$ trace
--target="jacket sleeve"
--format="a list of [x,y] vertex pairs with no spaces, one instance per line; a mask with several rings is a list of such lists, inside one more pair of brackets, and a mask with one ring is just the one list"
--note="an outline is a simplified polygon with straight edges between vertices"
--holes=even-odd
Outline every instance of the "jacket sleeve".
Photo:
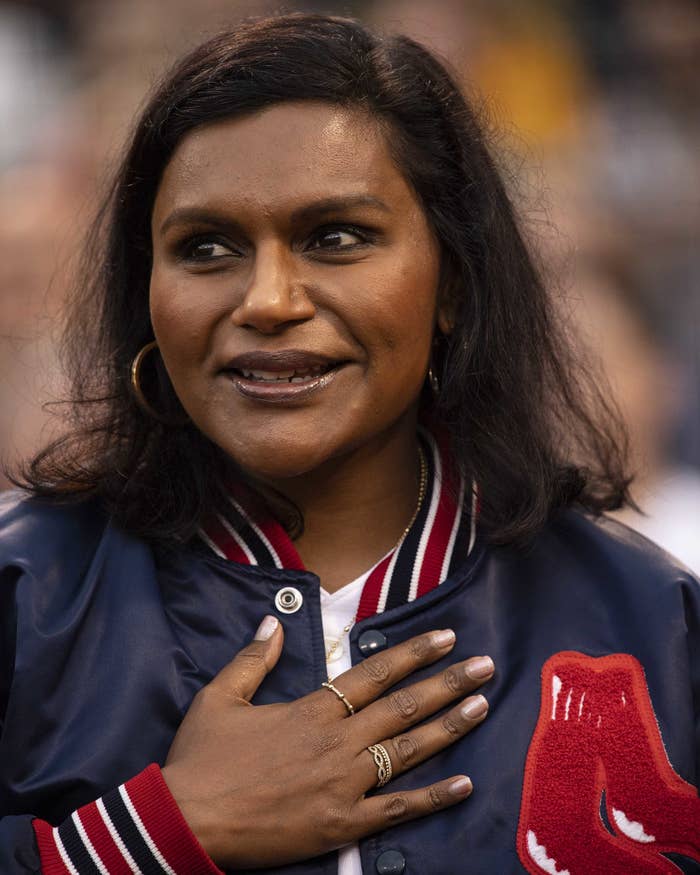
[[135,871],[173,875],[224,875],[203,849],[190,829],[168,789],[157,765],[152,764],[137,776],[99,799],[78,809],[58,827],[29,815],[5,816],[0,819],[0,871],[5,875],[128,875]]
[[696,786],[700,787],[700,581],[689,576],[683,586],[683,592],[688,644],[695,726]]
[[78,809],[56,828],[37,818],[33,823],[41,869],[17,870],[23,872],[39,871],[44,875],[90,875],[107,872],[111,875],[128,875],[135,871],[173,875],[223,875],[201,846],[185,821],[156,764],[151,764],[141,773],[95,801]]
[[16,808],[4,779],[2,736],[13,686],[17,640],[17,593],[26,576],[33,573],[32,553],[21,532],[24,520],[21,503],[7,494],[0,498],[0,874],[10,875],[129,875],[134,871],[175,875],[222,875],[221,871],[208,856],[189,827],[162,777],[159,767],[153,763],[133,778],[95,801],[78,808],[58,827]]

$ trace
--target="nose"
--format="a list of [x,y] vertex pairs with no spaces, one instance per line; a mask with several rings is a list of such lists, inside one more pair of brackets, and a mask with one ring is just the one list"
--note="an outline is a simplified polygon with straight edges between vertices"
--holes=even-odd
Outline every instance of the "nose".
[[237,326],[254,328],[264,334],[275,333],[288,324],[309,320],[315,315],[315,309],[299,276],[294,264],[295,255],[280,244],[272,243],[258,248],[243,296],[231,314],[231,319]]

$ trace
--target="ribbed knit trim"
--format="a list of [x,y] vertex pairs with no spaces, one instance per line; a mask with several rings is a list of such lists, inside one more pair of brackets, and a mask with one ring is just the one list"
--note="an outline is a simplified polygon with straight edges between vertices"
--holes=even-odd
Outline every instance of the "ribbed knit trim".
[[189,827],[167,786],[157,765],[153,763],[133,778],[94,802],[78,809],[57,828],[35,818],[33,825],[38,844],[43,875],[130,875],[134,872],[152,875],[222,875],[221,871],[208,856]]
[[[471,502],[462,479],[452,464],[446,435],[439,429],[419,428],[419,436],[426,460],[427,480],[424,500],[412,525],[393,550],[374,566],[368,576],[359,603],[356,622],[407,603],[431,591],[447,578],[457,562],[472,552],[476,537],[476,486],[472,486]],[[211,517],[199,532],[201,538],[218,556],[240,564],[266,567],[303,570],[304,565],[294,545],[284,529],[275,519],[260,514],[261,504],[247,501],[244,487],[233,485],[230,500],[238,521],[235,525],[222,514]],[[457,550],[458,533],[462,524],[469,525],[466,550]]]

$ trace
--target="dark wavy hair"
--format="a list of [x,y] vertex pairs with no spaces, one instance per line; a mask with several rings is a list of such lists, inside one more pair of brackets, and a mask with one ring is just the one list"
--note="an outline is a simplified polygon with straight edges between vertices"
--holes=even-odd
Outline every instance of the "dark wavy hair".
[[433,412],[449,431],[454,455],[467,476],[480,484],[482,530],[493,543],[526,542],[557,509],[576,504],[596,514],[628,501],[623,445],[615,426],[617,419],[599,384],[576,361],[558,328],[544,284],[525,243],[513,209],[475,113],[442,63],[423,47],[405,36],[374,34],[355,20],[312,14],[293,14],[248,21],[211,39],[183,58],[157,87],[138,120],[131,141],[86,244],[81,284],[69,312],[64,346],[73,387],[69,430],[30,461],[16,481],[38,496],[78,500],[99,496],[122,526],[146,538],[186,541],[209,511],[228,512],[222,483],[235,473],[235,465],[185,417],[157,353],[152,354],[145,387],[152,405],[164,414],[160,421],[143,413],[130,389],[130,366],[139,349],[153,338],[148,305],[151,258],[150,217],[161,174],[182,137],[197,126],[289,101],[313,100],[368,110],[384,128],[396,164],[417,195],[442,249],[442,292],[451,296],[456,319],[452,334],[437,338],[435,361],[441,387]]

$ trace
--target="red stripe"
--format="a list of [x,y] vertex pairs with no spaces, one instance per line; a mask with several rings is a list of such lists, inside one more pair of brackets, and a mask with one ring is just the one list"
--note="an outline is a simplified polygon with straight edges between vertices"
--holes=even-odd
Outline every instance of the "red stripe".
[[132,871],[112,837],[100,813],[96,801],[78,809],[78,814],[88,837],[94,849],[111,875],[132,875]]
[[174,871],[195,875],[224,875],[206,853],[189,827],[163,778],[159,767],[155,764],[150,764],[145,770],[125,784],[127,792],[145,828],[161,854]]
[[280,523],[271,516],[262,521],[256,521],[257,526],[267,538],[273,547],[279,558],[283,568],[287,569],[304,570],[306,569],[294,545],[286,531]]
[[70,871],[64,863],[61,857],[53,835],[53,827],[45,821],[37,819],[33,819],[32,824],[36,837],[40,858],[42,875],[71,875]]
[[242,564],[251,565],[250,559],[240,545],[221,521],[218,517],[213,517],[207,521],[206,525],[203,529],[208,538],[215,544],[228,560]]
[[441,582],[441,573],[455,520],[458,507],[452,495],[456,485],[454,473],[441,439],[436,437],[441,466],[440,494],[436,513],[426,547],[418,580],[417,597],[421,596],[438,586]]
[[364,586],[358,607],[356,618],[357,622],[368,617],[375,615],[377,612],[383,582],[389,565],[393,557],[395,551],[392,551],[376,566],[367,579]]

